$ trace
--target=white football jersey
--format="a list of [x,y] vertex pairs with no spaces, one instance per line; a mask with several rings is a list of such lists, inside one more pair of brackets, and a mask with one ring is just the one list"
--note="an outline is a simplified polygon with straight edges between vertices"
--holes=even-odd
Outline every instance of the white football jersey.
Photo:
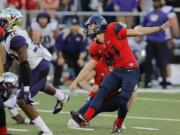
[[[161,10],[166,14],[167,14],[168,18],[170,19],[174,17],[175,15],[176,17],[176,13],[174,12],[174,8],[171,6],[163,6]],[[171,34],[170,28],[168,28],[165,30],[166,38],[167,40],[171,39],[172,35]]]
[[42,59],[45,59],[49,61],[53,58],[52,57],[48,50],[46,49],[41,45],[37,45],[33,43],[28,34],[26,31],[21,29],[22,28],[19,28],[15,30],[8,35],[6,39],[3,43],[5,49],[8,54],[16,60],[18,61],[18,56],[17,52],[16,52],[10,48],[10,43],[12,39],[13,38],[17,36],[21,36],[25,38],[26,42],[28,48],[27,49],[28,61],[30,65],[31,70],[32,69],[36,68],[39,63],[40,63]]
[[40,30],[41,34],[41,44],[47,48],[48,48],[55,45],[55,40],[53,31],[54,32],[56,29],[57,31],[57,21],[51,21],[50,24],[49,22],[45,28],[40,27],[39,23],[35,21],[33,23],[32,21],[31,28],[34,30]]

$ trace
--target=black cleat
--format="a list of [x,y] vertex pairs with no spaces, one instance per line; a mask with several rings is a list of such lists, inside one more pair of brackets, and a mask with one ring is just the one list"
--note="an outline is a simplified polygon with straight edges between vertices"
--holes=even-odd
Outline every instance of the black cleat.
[[53,111],[53,114],[57,114],[58,113],[62,110],[63,106],[63,102],[58,100],[57,101]]
[[38,135],[53,135],[52,131],[46,132],[47,133],[40,131],[39,130]]
[[80,127],[84,127],[83,128],[88,126],[88,122],[87,121],[82,114],[72,111],[70,113],[72,117],[72,118]]
[[115,123],[115,121],[113,127],[113,128],[111,132],[112,133],[121,133],[122,131],[122,127],[120,127],[118,128]]
[[57,114],[58,113],[62,110],[63,106],[63,104],[69,101],[70,99],[71,98],[67,95],[66,94],[64,100],[60,101],[61,100],[57,100],[56,104],[53,111],[53,114]]

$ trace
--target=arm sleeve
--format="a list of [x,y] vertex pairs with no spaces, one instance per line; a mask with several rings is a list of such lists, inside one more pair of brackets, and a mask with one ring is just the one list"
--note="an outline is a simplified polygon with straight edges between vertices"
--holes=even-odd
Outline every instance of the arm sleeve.
[[30,67],[28,61],[25,61],[21,62],[19,66],[20,78],[24,86],[30,86],[30,82],[31,72]]
[[14,50],[16,52],[21,48],[27,45],[26,42],[25,38],[19,35],[18,35],[14,37],[13,37],[10,42],[10,49]]
[[89,44],[88,51],[91,56],[91,58],[97,61],[99,61],[101,57],[97,55],[97,50],[99,50],[95,48],[94,44],[91,44],[90,46]]
[[114,28],[114,32],[117,34],[118,38],[122,38],[121,39],[126,37],[127,33],[127,29],[122,26],[122,25],[118,23],[118,25],[117,23],[115,27]]
[[4,71],[7,72],[9,71],[9,69],[11,66],[14,60],[10,55],[9,56],[7,52],[6,54],[6,62],[4,64]]

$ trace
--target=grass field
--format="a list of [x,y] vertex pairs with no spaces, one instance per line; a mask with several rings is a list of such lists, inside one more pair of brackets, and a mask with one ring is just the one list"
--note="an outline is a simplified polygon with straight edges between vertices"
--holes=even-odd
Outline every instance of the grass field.
[[[180,93],[169,94],[165,93],[139,93],[137,100],[130,111],[126,120],[126,124],[127,130],[120,134],[124,135],[180,135]],[[39,110],[42,117],[50,128],[54,133],[54,135],[109,135],[116,115],[116,113],[104,113],[96,118],[91,122],[91,127],[95,129],[94,131],[85,131],[69,129],[67,127],[67,122],[70,117],[68,112],[71,110],[75,110],[83,104],[88,94],[76,94],[72,96],[70,102],[66,104],[61,113],[56,115],[50,113],[55,103],[55,98],[51,97],[44,94],[40,94],[34,99],[39,102],[36,106]],[[18,125],[7,116],[9,132],[15,135],[36,135],[38,131],[34,126],[24,125]],[[11,131],[15,129],[22,129],[27,131]]]

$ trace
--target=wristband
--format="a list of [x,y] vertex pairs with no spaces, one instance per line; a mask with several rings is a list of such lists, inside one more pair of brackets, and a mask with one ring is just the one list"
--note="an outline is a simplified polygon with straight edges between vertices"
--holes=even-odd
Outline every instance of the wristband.
[[29,92],[30,88],[29,86],[24,86],[24,92]]

